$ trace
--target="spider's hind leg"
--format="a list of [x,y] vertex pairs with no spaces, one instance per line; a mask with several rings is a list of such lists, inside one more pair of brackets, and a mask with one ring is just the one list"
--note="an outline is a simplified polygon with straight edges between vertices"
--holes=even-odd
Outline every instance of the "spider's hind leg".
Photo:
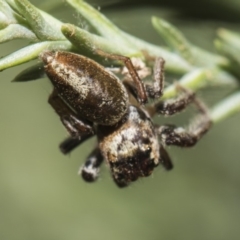
[[128,70],[131,77],[131,82],[134,83],[134,88],[136,92],[136,96],[139,103],[144,104],[146,103],[148,99],[144,84],[140,78],[130,58],[128,57],[116,54],[110,54],[103,51],[99,49],[95,50],[95,51],[97,54],[110,59],[115,60],[121,61],[124,63]]
[[91,123],[87,121],[83,120],[71,109],[68,106],[59,96],[57,90],[55,90],[55,88],[49,97],[48,101],[55,111],[60,118],[62,123],[68,131],[70,135],[70,137],[65,140],[60,144],[60,148],[63,153],[66,154],[68,153],[83,142],[84,141],[94,135],[95,133]]

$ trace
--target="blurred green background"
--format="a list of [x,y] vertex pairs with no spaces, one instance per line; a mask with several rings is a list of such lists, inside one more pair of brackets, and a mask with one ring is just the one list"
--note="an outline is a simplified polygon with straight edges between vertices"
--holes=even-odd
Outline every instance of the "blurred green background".
[[[58,143],[67,136],[57,116],[47,103],[47,98],[51,91],[51,85],[47,79],[25,83],[10,83],[17,74],[32,62],[0,73],[0,232],[0,240],[67,240],[87,239],[98,240],[109,239],[120,240],[124,239],[139,240],[156,239],[179,240],[212,240],[239,239],[240,231],[240,127],[240,113],[215,126],[211,130],[197,146],[191,149],[167,148],[176,166],[172,172],[165,172],[160,166],[151,177],[142,179],[125,189],[118,189],[112,181],[108,169],[103,165],[100,180],[94,184],[89,184],[82,181],[77,174],[78,168],[84,161],[94,143],[95,139],[86,142],[69,156],[63,156],[58,149]],[[150,18],[153,15],[166,19],[181,29],[192,42],[213,52],[212,42],[217,28],[226,27],[232,30],[240,30],[240,4],[238,0],[224,1],[201,1],[202,5],[189,1],[165,1],[145,1],[141,4],[134,1],[110,1],[91,1],[95,7],[102,6],[101,11],[122,29],[155,44],[161,43],[160,39],[151,27]],[[50,12],[64,22],[77,22],[81,26],[81,17],[64,4]],[[231,89],[215,89],[199,93],[209,104],[224,96]],[[27,44],[23,41],[15,41],[0,46],[2,57]],[[156,121],[169,123],[174,121],[180,124],[188,122],[188,116],[184,113],[182,118],[170,119],[157,117]]]

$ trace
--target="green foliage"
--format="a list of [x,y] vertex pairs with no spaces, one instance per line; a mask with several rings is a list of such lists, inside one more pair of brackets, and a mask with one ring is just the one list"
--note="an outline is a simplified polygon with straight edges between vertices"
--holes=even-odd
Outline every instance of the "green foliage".
[[[239,83],[238,78],[240,75],[240,59],[239,55],[240,47],[240,37],[238,34],[222,29],[218,31],[218,38],[214,43],[220,55],[211,53],[192,44],[186,38],[181,32],[169,23],[157,17],[152,17],[152,23],[154,28],[160,36],[166,42],[167,47],[154,45],[133,36],[121,30],[102,14],[85,2],[80,0],[66,0],[87,22],[94,32],[90,32],[71,24],[65,24],[45,12],[41,11],[26,0],[0,0],[0,41],[1,43],[20,38],[28,40],[31,44],[11,54],[0,59],[0,71],[29,61],[38,58],[39,54],[46,49],[53,49],[72,51],[86,55],[96,60],[101,62],[103,59],[95,54],[95,49],[100,49],[109,53],[114,53],[132,57],[139,57],[149,65],[153,64],[152,59],[160,56],[164,58],[166,62],[166,71],[170,73],[181,75],[180,84],[196,91],[204,87],[212,86],[216,87],[228,85],[237,87]],[[235,93],[234,97],[230,97],[213,109],[212,114],[213,121],[217,122],[234,113],[238,112],[240,107],[240,93]],[[173,97],[177,94],[174,85],[167,88],[163,97],[168,98]],[[229,102],[233,101],[233,104],[228,104],[228,108],[224,107],[225,101]]]

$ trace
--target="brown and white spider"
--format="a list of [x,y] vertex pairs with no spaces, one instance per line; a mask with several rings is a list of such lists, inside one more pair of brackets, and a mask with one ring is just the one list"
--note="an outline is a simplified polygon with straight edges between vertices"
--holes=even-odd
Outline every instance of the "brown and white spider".
[[[45,65],[45,71],[54,86],[54,90],[49,98],[49,102],[59,116],[63,124],[71,135],[59,145],[61,150],[65,155],[92,136],[97,135],[98,143],[89,156],[79,171],[85,181],[92,182],[97,179],[101,163],[105,159],[110,167],[112,176],[116,184],[120,187],[124,187],[141,177],[149,176],[160,163],[169,171],[172,167],[172,163],[163,145],[177,145],[183,147],[193,146],[209,129],[211,122],[204,104],[196,98],[194,93],[176,84],[176,88],[184,93],[174,100],[161,101],[145,107],[148,98],[157,99],[163,94],[164,78],[163,74],[164,62],[163,58],[158,58],[155,63],[153,84],[144,84],[140,79],[130,59],[124,56],[108,54],[98,50],[96,52],[106,58],[123,61],[129,72],[131,78],[121,81],[111,72],[92,60],[83,56],[67,52],[55,51],[45,51],[40,55]],[[151,117],[156,114],[171,115],[182,110],[190,103],[194,103],[200,113],[198,120],[194,122],[188,130],[172,125],[166,125],[158,126],[153,124]]]

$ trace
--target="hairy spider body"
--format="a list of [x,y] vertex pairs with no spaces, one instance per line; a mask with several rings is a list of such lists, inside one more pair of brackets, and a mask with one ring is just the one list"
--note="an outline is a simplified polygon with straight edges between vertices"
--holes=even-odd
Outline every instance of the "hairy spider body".
[[[124,56],[108,54],[97,49],[97,53],[105,57],[123,61],[129,72],[130,77],[121,82],[117,77],[100,65],[92,60],[83,56],[71,53],[56,51],[57,52],[47,51],[40,56],[45,64],[45,71],[54,86],[53,92],[49,98],[49,102],[59,116],[63,124],[70,133],[70,137],[61,143],[60,148],[63,153],[68,153],[88,138],[97,135],[98,143],[79,171],[85,181],[92,182],[98,178],[99,167],[105,158],[111,170],[113,179],[119,187],[124,187],[141,177],[149,176],[155,167],[161,163],[169,171],[172,167],[172,163],[162,144],[185,146],[193,146],[209,128],[211,123],[204,105],[197,99],[193,93],[177,84],[177,88],[185,94],[174,101],[157,102],[148,108],[144,106],[148,98],[156,98],[162,95],[164,81],[163,76],[164,61],[160,58],[156,60],[154,71],[154,85],[144,84],[140,79],[130,59]],[[155,126],[150,118],[156,113],[170,115],[185,108],[191,101],[195,104],[203,117],[188,131],[182,128],[173,126]]]
[[99,126],[98,131],[99,147],[104,158],[108,160],[113,177],[116,183],[120,186],[126,186],[129,182],[137,180],[140,177],[149,176],[155,167],[159,164],[160,154],[159,150],[158,137],[155,131],[155,129],[149,115],[140,107],[129,105],[128,111],[125,117],[115,126],[110,127],[108,126]]

